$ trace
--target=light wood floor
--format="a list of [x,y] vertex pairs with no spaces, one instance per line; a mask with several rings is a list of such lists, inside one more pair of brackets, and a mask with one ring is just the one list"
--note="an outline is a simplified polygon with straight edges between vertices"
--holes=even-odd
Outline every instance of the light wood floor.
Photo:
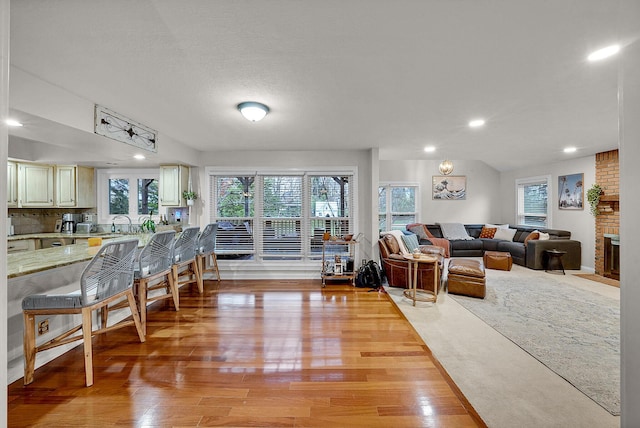
[[25,388],[20,380],[9,386],[8,421],[11,427],[26,426],[174,426],[347,427],[481,427],[485,425],[431,355],[430,351],[386,295],[337,283],[321,288],[320,281],[206,281],[204,296],[185,286],[180,292],[180,312],[175,312],[166,300],[149,307],[147,343],[139,343],[134,328],[115,331],[94,339],[94,386],[85,389],[82,346],[76,348],[36,371],[34,382]]

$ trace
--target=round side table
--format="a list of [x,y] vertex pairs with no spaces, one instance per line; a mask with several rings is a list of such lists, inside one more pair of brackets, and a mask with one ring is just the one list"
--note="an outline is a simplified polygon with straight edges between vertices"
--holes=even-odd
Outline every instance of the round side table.
[[[437,299],[437,294],[439,290],[438,271],[438,260],[437,256],[427,255],[416,257],[412,255],[405,255],[404,257],[408,262],[409,284],[409,288],[403,291],[404,296],[412,301],[414,307],[416,302],[416,301],[431,302],[435,303]],[[421,263],[432,264],[434,267],[434,277],[433,290],[417,290],[417,283],[418,265]]]
[[554,249],[551,250],[545,250],[547,257],[547,262],[545,272],[561,271],[564,276],[565,273],[562,261],[562,257],[567,251],[561,251]]

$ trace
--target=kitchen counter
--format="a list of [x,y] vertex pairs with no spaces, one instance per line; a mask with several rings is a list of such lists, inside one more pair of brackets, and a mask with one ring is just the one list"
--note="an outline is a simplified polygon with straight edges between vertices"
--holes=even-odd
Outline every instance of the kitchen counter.
[[80,234],[76,233],[41,233],[27,234],[7,236],[7,241],[13,241],[29,239],[37,239],[48,238],[59,239],[63,238],[82,239],[86,239],[91,237],[110,238],[120,237],[124,235],[120,234],[114,233],[106,233],[101,233]]
[[[7,278],[9,279],[40,272],[89,260],[95,255],[100,247],[90,247],[86,242],[71,245],[7,254]],[[34,234],[29,238],[21,238],[26,239],[40,238],[44,235],[60,235],[68,237],[83,238],[96,237],[107,238],[111,241],[116,240],[123,240],[137,238],[139,241],[139,247],[143,247],[152,235],[148,234],[127,235],[113,234],[90,234],[85,235],[77,234],[52,234]],[[18,235],[24,237],[29,235]]]

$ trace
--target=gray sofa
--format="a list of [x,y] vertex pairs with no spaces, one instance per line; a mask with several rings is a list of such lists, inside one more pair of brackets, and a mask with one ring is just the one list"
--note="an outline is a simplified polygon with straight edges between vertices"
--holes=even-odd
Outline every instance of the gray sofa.
[[[533,269],[540,270],[545,268],[546,262],[546,250],[554,249],[566,252],[562,260],[565,269],[578,270],[581,266],[581,243],[571,239],[571,232],[564,230],[537,228],[526,226],[515,226],[509,225],[509,227],[516,230],[513,241],[479,238],[484,224],[467,224],[463,226],[474,240],[450,240],[451,257],[481,257],[485,251],[501,251],[510,253],[514,263]],[[550,240],[530,240],[524,245],[525,238],[534,230],[550,234]],[[436,238],[444,238],[439,224],[425,224],[430,233]],[[419,239],[420,244],[431,245],[431,241],[423,237]]]

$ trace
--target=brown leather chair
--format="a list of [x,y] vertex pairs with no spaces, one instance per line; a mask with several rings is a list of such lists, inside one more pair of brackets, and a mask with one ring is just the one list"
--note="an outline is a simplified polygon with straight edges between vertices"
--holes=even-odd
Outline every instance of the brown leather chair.
[[[402,255],[398,253],[393,243],[396,239],[389,235],[386,235],[378,240],[381,264],[387,279],[388,285],[394,287],[409,288],[409,263]],[[418,278],[417,289],[433,289],[433,279],[434,271],[433,265],[424,263],[418,264]],[[444,257],[444,250],[438,247],[429,245],[420,246],[421,252],[438,256],[440,269],[437,270],[441,273]],[[438,282],[442,279],[438,277]]]

